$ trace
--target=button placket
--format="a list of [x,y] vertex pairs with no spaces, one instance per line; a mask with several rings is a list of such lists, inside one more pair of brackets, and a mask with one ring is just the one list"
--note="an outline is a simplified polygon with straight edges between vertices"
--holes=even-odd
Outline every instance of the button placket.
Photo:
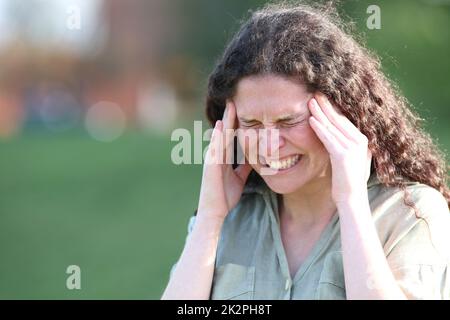
[[286,291],[290,290],[292,286],[292,282],[291,279],[287,278],[289,279],[286,279],[285,285],[285,289]]

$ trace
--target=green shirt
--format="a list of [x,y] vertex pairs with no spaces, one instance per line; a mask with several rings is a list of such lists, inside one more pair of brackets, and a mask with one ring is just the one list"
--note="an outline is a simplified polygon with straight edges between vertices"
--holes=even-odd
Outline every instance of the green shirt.
[[[346,299],[340,232],[339,217],[337,213],[331,219],[313,248],[292,279],[281,239],[277,203],[277,195],[266,186],[261,179],[252,179],[246,186],[238,205],[227,215],[222,228],[218,246],[211,292],[211,299]],[[429,186],[412,182],[406,187],[419,210],[420,217],[416,217],[414,211],[403,203],[403,192],[398,188],[382,186],[373,174],[368,181],[368,194],[373,220],[390,267],[400,286],[409,298],[422,299],[450,299],[450,217],[447,203],[442,194]],[[196,219],[194,215],[190,220],[188,230],[191,231]]]

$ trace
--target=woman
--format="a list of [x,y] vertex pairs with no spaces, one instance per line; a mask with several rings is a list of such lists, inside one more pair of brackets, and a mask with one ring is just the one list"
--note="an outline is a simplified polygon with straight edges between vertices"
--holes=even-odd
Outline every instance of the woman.
[[[447,170],[444,157],[419,125],[419,119],[410,110],[406,101],[385,77],[376,58],[343,31],[334,9],[303,6],[272,5],[255,12],[233,38],[210,76],[207,100],[207,115],[214,128],[203,172],[198,212],[190,221],[189,234],[182,255],[174,268],[163,299],[435,299],[450,298],[450,236],[449,209],[450,193],[446,182]],[[258,154],[256,163],[247,162],[236,167],[223,162],[220,153],[233,145],[220,143],[230,129],[240,129],[239,142],[247,159],[252,152]],[[261,134],[255,143],[243,144],[246,130],[272,130],[280,135],[274,141]],[[273,169],[275,174],[262,174],[263,169]],[[262,156],[262,149],[270,150]]]

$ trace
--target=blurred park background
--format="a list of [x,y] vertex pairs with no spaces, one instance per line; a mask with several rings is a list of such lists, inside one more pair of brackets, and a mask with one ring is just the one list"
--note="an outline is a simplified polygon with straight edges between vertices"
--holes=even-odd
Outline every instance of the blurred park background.
[[[207,77],[224,46],[248,11],[264,4],[264,0],[168,0],[0,0],[0,299],[159,299],[167,282],[170,268],[181,252],[185,240],[187,223],[196,206],[200,182],[201,165],[173,165],[169,153],[176,143],[169,140],[172,129],[182,127],[192,130],[194,120],[203,120],[204,98]],[[450,144],[450,0],[358,1],[341,1],[340,10],[353,21],[370,48],[381,56],[384,69],[390,78],[397,82],[402,91],[426,121],[426,128],[448,155]],[[68,290],[66,269],[70,264],[81,267],[81,290]],[[377,4],[381,10],[381,29],[369,30],[366,25],[368,5]]]

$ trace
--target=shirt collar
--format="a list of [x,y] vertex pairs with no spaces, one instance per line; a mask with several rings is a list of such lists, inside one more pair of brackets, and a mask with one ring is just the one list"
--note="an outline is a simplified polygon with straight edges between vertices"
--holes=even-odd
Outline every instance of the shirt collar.
[[256,193],[263,194],[269,190],[270,190],[266,183],[265,182],[262,178],[256,171],[252,170],[247,180],[243,193],[245,194]]

